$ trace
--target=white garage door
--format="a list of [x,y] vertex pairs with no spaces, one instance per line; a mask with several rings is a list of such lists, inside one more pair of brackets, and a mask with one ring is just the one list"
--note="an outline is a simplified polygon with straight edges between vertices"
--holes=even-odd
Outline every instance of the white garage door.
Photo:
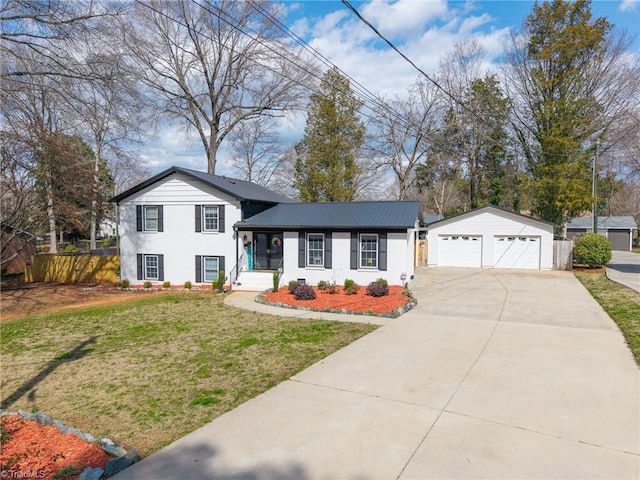
[[439,236],[439,258],[438,265],[443,266],[482,267],[482,240],[481,236],[445,235]]
[[500,268],[509,268],[540,269],[541,237],[512,236],[496,236],[494,239],[494,266]]

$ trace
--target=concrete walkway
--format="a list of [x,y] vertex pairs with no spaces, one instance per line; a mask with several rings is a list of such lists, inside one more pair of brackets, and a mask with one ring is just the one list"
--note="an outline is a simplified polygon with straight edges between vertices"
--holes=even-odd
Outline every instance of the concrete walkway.
[[640,373],[617,327],[569,272],[552,272],[435,268],[421,271],[412,288],[419,302],[417,307],[259,396],[157,452],[114,477],[118,480],[141,479],[203,479],[300,480],[489,478],[494,479],[640,479]]
[[626,251],[618,251],[614,250],[612,253],[612,260],[606,267],[606,274],[609,279],[640,292],[640,254]]

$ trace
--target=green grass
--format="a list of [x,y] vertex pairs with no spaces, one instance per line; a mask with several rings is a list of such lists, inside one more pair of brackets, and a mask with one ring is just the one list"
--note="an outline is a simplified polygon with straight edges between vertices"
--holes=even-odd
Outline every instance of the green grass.
[[0,369],[2,406],[11,410],[43,411],[55,418],[98,437],[107,436],[126,447],[135,447],[143,455],[147,455],[275,385],[377,327],[361,324],[303,320],[248,312],[223,305],[221,297],[202,292],[179,292],[109,306],[40,315],[4,322],[0,326]]
[[639,366],[640,366],[640,293],[620,284],[609,280],[604,273],[575,272],[574,274],[609,315],[619,326]]

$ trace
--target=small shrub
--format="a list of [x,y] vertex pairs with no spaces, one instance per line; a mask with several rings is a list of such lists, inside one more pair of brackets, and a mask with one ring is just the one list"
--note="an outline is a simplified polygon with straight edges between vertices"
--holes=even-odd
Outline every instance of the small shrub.
[[214,291],[222,292],[224,288],[224,286],[225,274],[223,270],[218,270],[218,275],[216,280],[212,282],[212,287]]
[[122,279],[120,283],[121,288],[129,288],[130,284],[130,281],[126,279]]
[[171,287],[171,285],[170,281],[164,281],[162,287],[163,285],[163,288],[167,289]]
[[288,284],[289,293],[294,294],[296,290],[300,284],[295,280],[291,280]]
[[344,293],[347,295],[351,295],[355,294],[359,291],[360,287],[354,280],[349,279],[345,279],[344,286]]
[[149,289],[152,288],[152,282],[150,281],[145,281],[143,285],[145,289]]
[[313,288],[309,285],[298,285],[295,289],[294,295],[297,300],[312,300],[316,298],[316,294]]
[[188,281],[187,280],[184,284],[184,288],[187,289],[191,289],[192,287],[192,282]]
[[587,233],[578,238],[574,245],[574,262],[580,264],[587,265],[591,267],[598,267],[606,264],[612,259],[611,245],[608,239],[603,235],[591,233]]
[[384,296],[388,294],[388,283],[384,279],[379,279],[374,282],[371,282],[367,287],[367,294],[374,297],[380,297]]
[[331,282],[333,283],[328,284],[326,289],[329,294],[337,294],[339,290],[339,289],[335,282]]
[[322,280],[318,282],[317,286],[318,290],[323,291],[327,289],[330,283],[324,280]]
[[68,244],[64,247],[63,251],[69,253],[71,253],[76,252],[77,248],[75,245],[71,244]]
[[279,289],[280,277],[280,273],[279,271],[275,271],[274,273],[273,271],[272,286],[272,291],[276,293]]

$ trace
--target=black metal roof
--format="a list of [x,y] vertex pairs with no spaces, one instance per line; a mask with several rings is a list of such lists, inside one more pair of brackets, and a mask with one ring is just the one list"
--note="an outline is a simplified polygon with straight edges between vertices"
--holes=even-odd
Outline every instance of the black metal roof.
[[414,227],[417,220],[421,222],[421,207],[419,201],[363,201],[359,202],[330,202],[308,203],[281,203],[267,210],[236,224],[238,230],[264,229],[268,228],[279,229],[289,228],[294,229],[405,229]]
[[204,173],[180,167],[173,166],[168,169],[129,189],[113,197],[110,201],[118,203],[130,196],[148,187],[172,174],[180,173],[200,181],[218,190],[228,194],[241,201],[245,201],[249,200],[270,203],[291,202],[292,200],[286,197],[259,185],[250,182],[229,177]]

